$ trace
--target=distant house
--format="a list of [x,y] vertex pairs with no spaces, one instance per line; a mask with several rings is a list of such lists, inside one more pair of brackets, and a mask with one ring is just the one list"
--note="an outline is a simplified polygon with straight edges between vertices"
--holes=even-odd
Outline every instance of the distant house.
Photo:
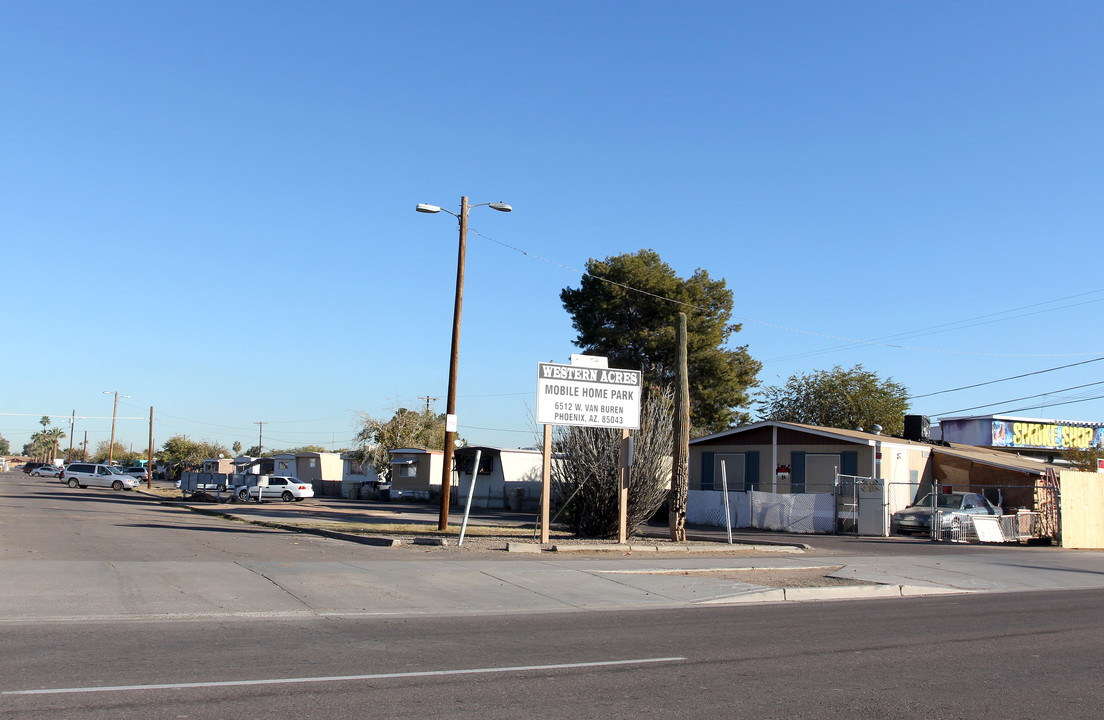
[[232,460],[233,472],[244,474],[293,477],[299,480],[311,483],[317,496],[325,496],[342,497],[342,456],[337,453],[300,452],[277,454],[270,458],[254,458],[247,456],[241,456]]
[[391,498],[430,499],[441,494],[441,475],[443,471],[443,451],[412,448],[391,449]]
[[[312,483],[315,493],[319,495],[334,497],[342,497],[341,487],[343,472],[342,460],[340,454],[331,452],[299,452],[294,457],[295,472],[290,475],[302,481]],[[282,456],[277,456],[277,464]],[[283,474],[278,471],[277,475]]]
[[368,460],[359,460],[356,453],[347,452],[341,455],[342,466],[342,497],[353,499],[362,498],[361,493],[362,486],[370,486],[373,490],[379,485],[379,477],[375,466]]
[[205,473],[220,474],[230,474],[235,472],[235,460],[230,458],[213,458],[203,460],[201,472]]
[[480,455],[479,466],[472,502],[473,507],[488,508],[507,508],[519,510],[524,506],[539,503],[541,488],[542,464],[543,457],[540,450],[505,449],[486,447],[465,447],[455,450],[455,467],[459,482],[458,493],[460,503],[466,503],[471,486],[476,454]]
[[298,473],[297,455],[289,453],[281,453],[273,455],[273,468],[270,474],[278,476],[294,477],[298,479],[297,471]]

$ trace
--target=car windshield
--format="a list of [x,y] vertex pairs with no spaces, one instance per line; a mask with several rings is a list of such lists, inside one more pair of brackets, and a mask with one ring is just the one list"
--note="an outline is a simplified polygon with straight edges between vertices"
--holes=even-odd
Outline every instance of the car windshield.
[[124,474],[121,469],[116,466],[109,466],[110,471],[114,474],[120,474],[120,475]]
[[[947,508],[956,509],[961,507],[962,499],[962,494],[952,493],[950,494],[943,494],[937,495],[937,506],[940,508]],[[921,507],[931,507],[932,503],[932,497],[930,493],[914,505]]]

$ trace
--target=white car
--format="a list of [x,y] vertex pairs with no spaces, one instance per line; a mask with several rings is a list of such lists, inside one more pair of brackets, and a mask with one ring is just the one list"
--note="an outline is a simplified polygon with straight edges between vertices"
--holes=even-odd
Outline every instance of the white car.
[[32,470],[29,474],[34,477],[59,477],[62,472],[62,468],[56,466],[51,464],[46,464]]
[[70,488],[85,487],[109,487],[115,490],[132,490],[136,488],[138,483],[133,477],[125,474],[116,466],[104,464],[80,462],[82,463],[70,463],[59,477],[62,482],[67,484]]
[[266,478],[260,478],[257,485],[249,486],[248,491],[248,497],[262,502],[267,499],[279,498],[285,502],[300,501],[305,498],[314,498],[314,492],[312,484],[292,477],[274,476]]
[[149,475],[147,469],[143,467],[128,467],[123,469],[123,473],[124,473],[133,477],[137,480],[145,481],[149,479]]

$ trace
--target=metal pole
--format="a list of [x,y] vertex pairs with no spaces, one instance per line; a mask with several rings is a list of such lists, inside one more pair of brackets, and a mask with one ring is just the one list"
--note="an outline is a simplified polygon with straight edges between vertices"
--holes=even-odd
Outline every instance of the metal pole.
[[112,423],[111,436],[109,448],[109,453],[108,464],[111,465],[113,461],[113,452],[115,437],[115,432],[117,409],[118,391],[114,391],[114,401]]
[[733,544],[728,489],[726,466],[726,461],[722,459],[721,464],[722,487],[724,499],[725,518],[728,544]]
[[460,531],[458,542],[458,547],[462,545],[469,517],[477,479],[481,457],[481,449],[476,450],[472,479],[467,499],[465,511]]
[[441,487],[441,499],[438,531],[447,530],[451,483],[452,457],[455,446],[456,427],[455,404],[462,303],[465,265],[467,219],[469,207],[468,196],[462,196],[461,203],[459,239],[450,363],[446,405],[446,426]]
[[67,463],[72,462],[72,454],[74,438],[73,437],[75,429],[75,409],[74,409],[71,416],[70,425],[70,444],[69,449],[67,455]]
[[147,489],[151,488],[152,484],[153,462],[153,405],[150,408],[149,435],[148,455],[147,464]]

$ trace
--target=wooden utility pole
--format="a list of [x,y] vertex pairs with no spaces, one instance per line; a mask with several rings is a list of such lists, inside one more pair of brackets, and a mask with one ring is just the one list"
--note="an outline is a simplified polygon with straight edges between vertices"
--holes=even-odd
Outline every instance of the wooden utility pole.
[[550,540],[550,532],[549,528],[550,518],[551,476],[552,428],[550,424],[543,424],[542,463],[541,517],[540,532],[540,542],[546,545]]
[[677,542],[686,542],[686,510],[688,483],[688,470],[690,411],[688,384],[687,331],[687,317],[685,313],[679,312],[676,336],[677,348],[676,381],[677,391],[674,428],[673,474],[669,498],[669,527],[671,540]]
[[67,463],[72,462],[72,455],[75,430],[75,409],[74,409],[71,416],[70,423],[70,443],[66,461]]
[[629,429],[622,429],[618,458],[618,511],[619,521],[618,544],[626,544],[628,539],[627,531],[628,527],[627,517],[632,447]]
[[263,425],[268,423],[265,421],[256,421],[253,423],[259,425],[258,456],[263,456]]
[[426,400],[426,411],[428,415],[431,409],[431,402],[439,400],[439,397],[425,396],[418,396],[418,399]]

